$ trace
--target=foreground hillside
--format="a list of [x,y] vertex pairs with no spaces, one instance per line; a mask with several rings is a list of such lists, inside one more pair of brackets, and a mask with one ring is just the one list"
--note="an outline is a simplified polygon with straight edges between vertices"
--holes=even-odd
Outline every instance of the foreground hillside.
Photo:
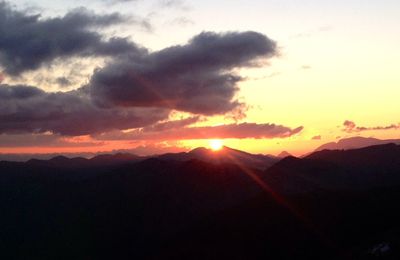
[[382,145],[347,151],[320,151],[302,159],[287,157],[266,170],[248,166],[252,156],[235,151],[246,159],[241,161],[209,160],[208,155],[200,159],[184,155],[168,155],[157,158],[139,158],[127,156],[107,157],[91,161],[58,157],[48,161],[32,161],[25,163],[0,162],[0,243],[2,259],[241,259],[398,259],[400,238],[400,163],[400,145]]

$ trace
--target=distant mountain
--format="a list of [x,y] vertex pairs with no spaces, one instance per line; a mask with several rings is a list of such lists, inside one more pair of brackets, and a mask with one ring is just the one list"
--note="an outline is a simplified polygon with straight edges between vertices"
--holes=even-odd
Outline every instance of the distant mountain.
[[127,163],[132,163],[141,161],[149,157],[144,157],[128,153],[118,153],[116,154],[108,154],[98,155],[90,159],[89,161],[97,165],[115,165]]
[[[164,161],[169,161],[186,162],[192,160],[199,160],[205,162],[219,165],[226,164],[231,164],[246,168],[264,170],[280,160],[276,157],[258,154],[252,154],[227,147],[223,147],[221,150],[215,151],[201,147],[188,152],[172,153],[157,155],[152,157],[140,156],[128,153],[106,154],[97,155],[90,159],[81,157],[67,158],[69,157],[59,155],[47,160],[31,159],[26,162],[12,162],[13,165],[41,167],[59,168],[66,169],[95,168],[98,170],[103,171],[112,167],[119,167],[127,164],[131,164],[151,158],[157,158]],[[11,162],[1,161],[0,164],[6,164]],[[107,167],[103,169],[99,168]]]
[[80,157],[70,158],[63,156],[57,156],[47,160],[31,159],[25,163],[31,165],[42,166],[63,168],[68,167],[66,168],[93,167],[100,167],[121,165],[122,164],[138,162],[142,160],[146,159],[146,157],[141,157],[133,154],[125,153],[119,153],[115,154],[104,154],[98,155],[90,159]]
[[361,148],[370,146],[374,145],[378,145],[391,143],[400,144],[400,139],[393,139],[383,140],[374,138],[356,137],[350,137],[352,138],[347,138],[341,139],[337,142],[333,142],[327,143],[315,149],[315,151],[330,150],[344,150]]
[[[160,155],[148,156],[139,156],[129,153],[101,154],[89,159],[82,157],[76,157],[70,158],[62,155],[58,155],[48,159],[30,159],[26,162],[31,165],[39,165],[53,167],[59,166],[72,168],[81,167],[87,167],[116,166],[121,164],[138,162],[153,157],[168,161],[178,161],[183,162],[195,159],[216,164],[223,164],[227,163],[240,165],[252,168],[264,170],[277,162],[280,158],[271,155],[253,154],[231,148],[224,146],[221,150],[215,151],[202,147],[196,148],[188,152],[174,153],[168,153]],[[23,160],[18,160],[22,163]],[[10,157],[11,160],[14,157]]]
[[367,189],[377,187],[387,187],[395,185],[400,185],[400,146],[393,144],[387,144],[351,150],[325,150],[313,153],[303,158],[288,157],[283,159],[271,167],[265,172],[264,179],[268,184],[279,192],[284,193],[302,193],[320,190],[352,190]]
[[97,155],[96,153],[91,153],[87,152],[88,153],[55,153],[47,154],[49,153],[43,154],[38,153],[32,154],[22,154],[4,153],[0,154],[0,161],[5,161],[22,162],[26,162],[32,159],[43,160],[49,160],[55,157],[62,156],[69,158],[74,158],[78,157],[85,158],[91,158]]
[[288,152],[286,151],[282,151],[281,153],[276,156],[279,158],[284,158],[289,156],[293,156]]
[[215,151],[201,147],[188,152],[176,153],[172,153],[161,155],[157,157],[162,160],[185,161],[195,159],[216,164],[226,164],[226,163],[258,169],[263,170],[271,166],[280,159],[274,157],[265,155],[257,154],[252,154],[242,151],[234,149],[224,146],[221,150]]

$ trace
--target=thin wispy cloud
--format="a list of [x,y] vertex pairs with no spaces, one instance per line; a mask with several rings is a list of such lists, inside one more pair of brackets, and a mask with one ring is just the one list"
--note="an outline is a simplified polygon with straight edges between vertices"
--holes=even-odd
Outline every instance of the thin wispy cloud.
[[393,124],[385,126],[375,126],[371,127],[359,126],[354,122],[349,120],[345,120],[343,124],[343,131],[349,133],[359,132],[368,131],[372,131],[391,130],[396,130],[400,129],[400,123],[398,124]]
[[292,128],[280,125],[270,124],[244,123],[238,124],[230,124],[215,126],[193,127],[186,127],[167,129],[163,129],[162,131],[145,129],[141,129],[129,132],[118,132],[108,133],[96,136],[95,139],[104,140],[183,140],[206,139],[227,139],[231,138],[242,139],[249,138],[260,139],[287,138],[300,133],[303,129],[303,127]]

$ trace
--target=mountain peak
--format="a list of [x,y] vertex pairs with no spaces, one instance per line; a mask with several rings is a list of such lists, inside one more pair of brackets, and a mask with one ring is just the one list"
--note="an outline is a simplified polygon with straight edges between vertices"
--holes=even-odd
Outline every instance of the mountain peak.
[[199,147],[195,148],[188,152],[189,153],[199,153],[210,152],[210,149],[203,147]]
[[64,162],[69,160],[70,159],[65,156],[59,155],[60,156],[56,156],[50,159],[49,161],[56,162]]
[[279,158],[283,158],[287,157],[292,156],[289,152],[285,151],[282,151],[281,153],[276,156]]
[[243,165],[247,165],[248,167],[260,169],[264,170],[266,168],[270,166],[278,160],[276,158],[264,155],[256,154],[252,154],[225,146],[223,146],[220,150],[214,151],[210,149],[203,147],[199,147],[192,150],[188,152],[178,153],[172,153],[161,155],[157,158],[164,160],[183,161],[187,161],[195,159],[200,160],[205,162],[209,162],[217,164],[222,164],[226,163],[231,164],[235,164],[239,163]]

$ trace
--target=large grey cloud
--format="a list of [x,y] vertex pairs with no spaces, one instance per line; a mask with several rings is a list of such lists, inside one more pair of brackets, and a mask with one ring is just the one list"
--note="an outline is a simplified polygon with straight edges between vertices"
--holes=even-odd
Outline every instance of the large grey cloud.
[[259,59],[271,57],[277,53],[275,42],[260,33],[249,31],[247,32],[232,32],[220,34],[211,32],[204,32],[194,37],[185,45],[172,46],[153,53],[131,56],[122,56],[107,66],[95,72],[90,82],[91,94],[101,106],[147,107],[161,107],[199,114],[210,115],[226,113],[241,105],[234,97],[238,90],[237,83],[243,79],[232,71],[238,68],[256,66]]
[[125,129],[141,127],[153,124],[158,121],[168,118],[169,110],[154,108],[100,108],[94,105],[83,88],[79,90],[67,92],[48,93],[38,88],[20,85],[18,86],[9,86],[4,84],[0,86],[0,133],[39,133],[50,132],[63,135],[84,135],[103,132],[118,129],[122,130]]
[[[31,15],[14,9],[5,2],[0,2],[0,64],[9,75],[18,75],[25,71],[37,69],[43,65],[63,57],[108,55],[114,57],[105,67],[97,69],[86,86],[74,91],[49,93],[35,87],[22,85],[11,86],[0,83],[0,133],[40,133],[49,132],[62,135],[77,135],[96,134],[114,130],[121,130],[154,125],[148,129],[167,129],[172,127],[195,122],[200,118],[196,116],[186,121],[153,125],[158,121],[167,119],[171,110],[175,110],[205,115],[221,114],[240,109],[244,105],[235,98],[239,89],[237,83],[243,79],[236,73],[236,69],[261,65],[260,61],[273,56],[277,53],[276,43],[264,35],[256,32],[236,32],[222,33],[204,32],[194,37],[186,45],[177,45],[154,52],[150,52],[125,38],[114,38],[106,39],[97,29],[126,21],[126,18],[116,13],[108,15],[97,15],[84,9],[74,10],[61,17],[43,19],[38,15]],[[70,83],[67,78],[58,78],[58,83],[66,86]]]
[[73,10],[69,12],[62,17],[44,19],[37,15],[33,15],[13,9],[7,2],[2,1],[0,4],[0,65],[4,68],[5,72],[11,75],[18,75],[25,71],[38,69],[43,64],[52,62],[55,58],[70,57],[76,55],[84,56],[115,55],[126,53],[142,52],[143,50],[125,38],[117,38],[105,39],[101,33],[95,31],[94,29],[102,28],[127,21],[127,18],[115,13],[104,15],[97,15],[83,8]]

